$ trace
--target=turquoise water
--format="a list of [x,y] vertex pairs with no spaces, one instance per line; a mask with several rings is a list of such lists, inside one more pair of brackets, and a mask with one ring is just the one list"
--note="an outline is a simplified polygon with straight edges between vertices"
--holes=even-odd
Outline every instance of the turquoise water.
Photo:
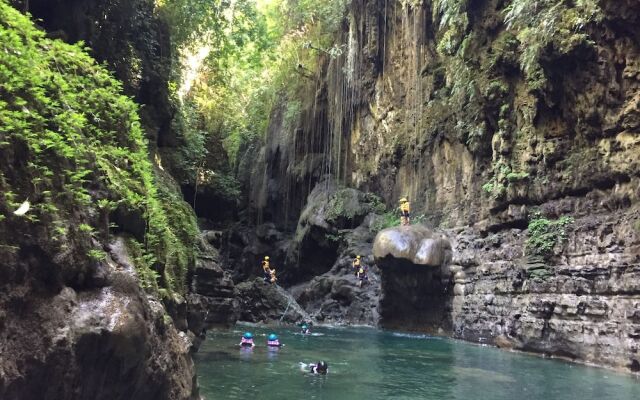
[[[531,355],[512,353],[441,338],[379,331],[371,329],[314,329],[319,336],[301,336],[294,330],[278,330],[281,341],[287,346],[272,351],[265,348],[267,329],[252,329],[257,341],[254,350],[241,350],[236,346],[245,327],[236,327],[233,331],[212,331],[196,357],[201,393],[208,400],[221,399],[265,400],[272,399],[365,399],[542,400],[563,399],[594,400],[609,399],[613,400],[640,399],[640,379],[602,369],[586,367],[557,360],[544,359]],[[324,360],[329,363],[329,374],[325,376],[314,376],[300,372],[299,362],[309,363]]]

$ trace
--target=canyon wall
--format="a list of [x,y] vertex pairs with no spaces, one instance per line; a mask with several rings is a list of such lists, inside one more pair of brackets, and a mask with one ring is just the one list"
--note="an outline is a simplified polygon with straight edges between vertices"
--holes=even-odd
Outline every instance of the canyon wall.
[[352,1],[336,57],[320,56],[321,70],[302,96],[304,109],[296,125],[283,124],[286,102],[275,114],[251,180],[250,205],[255,213],[286,228],[295,223],[311,190],[322,180],[375,193],[393,207],[401,196],[409,196],[415,217],[432,227],[446,232],[453,244],[451,323],[455,337],[562,356],[633,371],[639,370],[639,343],[640,190],[640,5],[634,1],[592,0],[580,4],[497,0],[469,1]]

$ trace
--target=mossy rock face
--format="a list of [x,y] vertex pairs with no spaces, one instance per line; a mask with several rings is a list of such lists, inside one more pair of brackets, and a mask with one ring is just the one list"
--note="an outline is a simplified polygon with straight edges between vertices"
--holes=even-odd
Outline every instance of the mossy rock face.
[[[109,214],[118,209],[122,215],[134,215],[138,221],[111,229],[122,230],[132,229],[138,238],[141,254],[136,263],[142,274],[152,270],[162,274],[157,281],[150,283],[148,289],[156,290],[160,287],[179,292],[186,290],[186,273],[194,258],[195,221],[168,178],[155,171],[149,159],[147,142],[142,131],[138,115],[138,106],[123,94],[122,85],[106,69],[95,62],[81,45],[70,45],[46,38],[44,32],[35,28],[29,18],[12,8],[3,0],[0,4],[0,80],[4,84],[0,96],[0,158],[4,160],[0,167],[0,219],[4,222],[0,228],[0,253],[5,256],[35,245],[42,250],[44,258],[63,260],[63,265],[90,266],[103,262],[104,254],[101,247],[109,235]],[[13,214],[24,201],[29,201],[29,210],[21,216]],[[91,274],[78,273],[75,281]],[[66,272],[65,277],[77,275]]]

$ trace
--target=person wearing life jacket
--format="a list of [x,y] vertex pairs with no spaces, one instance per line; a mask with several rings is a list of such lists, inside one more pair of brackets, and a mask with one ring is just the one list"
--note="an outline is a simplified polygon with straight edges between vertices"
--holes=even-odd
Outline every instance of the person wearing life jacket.
[[276,270],[275,269],[271,269],[270,272],[270,280],[269,278],[270,283],[275,284],[277,280],[276,274]]
[[305,324],[303,324],[301,328],[301,333],[305,335],[311,334],[310,328]]
[[272,347],[279,347],[283,345],[280,343],[278,338],[276,334],[275,333],[271,333],[267,338],[267,346]]
[[360,268],[361,264],[361,256],[359,255],[357,255],[355,259],[352,261],[352,265],[354,270],[354,274],[357,278],[358,275],[358,272]]
[[310,373],[315,374],[319,374],[326,375],[328,372],[328,366],[326,362],[324,361],[320,361],[320,362],[313,364],[309,364],[308,366],[310,370]]
[[401,225],[404,226],[410,225],[410,204],[407,198],[401,198],[400,201],[400,207],[401,221]]
[[269,256],[265,256],[263,261],[262,262],[263,273],[264,281],[266,282],[270,282],[271,278],[270,260]]
[[239,345],[242,347],[253,347],[256,345],[255,344],[253,340],[253,336],[251,332],[245,332],[241,339],[241,341]]
[[357,286],[361,287],[365,281],[368,281],[368,269],[366,265],[361,265],[358,270],[356,274],[357,277],[359,281]]

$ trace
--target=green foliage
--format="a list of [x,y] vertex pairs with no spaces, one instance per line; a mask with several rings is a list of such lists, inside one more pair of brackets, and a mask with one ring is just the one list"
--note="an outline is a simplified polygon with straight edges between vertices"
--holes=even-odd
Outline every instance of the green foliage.
[[[195,230],[195,222],[190,213],[181,212],[178,218],[173,214],[185,210],[180,198],[168,195],[161,185],[156,185],[156,177],[147,153],[147,144],[140,126],[137,104],[122,94],[122,85],[103,67],[97,64],[80,45],[69,45],[57,40],[49,40],[28,18],[7,5],[6,0],[0,0],[0,80],[0,142],[6,143],[0,150],[0,158],[11,161],[0,166],[3,199],[0,203],[1,214],[7,215],[26,198],[34,199],[31,209],[24,219],[32,224],[48,228],[53,238],[88,242],[95,229],[104,229],[96,220],[83,215],[92,215],[91,208],[107,213],[119,207],[144,216],[147,227],[144,243],[137,243],[139,253],[135,260],[152,268],[161,266],[165,272],[164,283],[170,290],[183,291],[186,271],[193,262],[195,248],[192,235]],[[89,260],[98,261],[104,259],[103,251],[92,249],[85,254]],[[77,229],[68,229],[75,221],[79,222]],[[58,239],[60,247],[69,245]],[[157,287],[148,282],[147,287]]]
[[376,233],[384,229],[400,225],[400,219],[398,213],[393,211],[385,212],[381,214],[378,214],[372,223],[370,227],[370,232]]
[[340,243],[344,238],[342,234],[340,233],[334,234],[330,233],[326,233],[328,234],[325,234],[325,238],[329,241],[335,243]]
[[92,249],[87,252],[88,257],[96,261],[103,261],[106,257],[106,253],[102,250],[96,249]]
[[521,181],[525,180],[529,178],[529,174],[525,172],[517,172],[519,173],[514,172],[510,172],[506,175],[506,179],[510,182],[514,182]]
[[513,0],[506,10],[505,15],[505,21],[508,27],[517,31],[517,37],[522,45],[521,49],[520,64],[529,84],[532,89],[543,89],[547,84],[547,78],[540,64],[540,58],[547,47],[552,46],[563,53],[567,53],[573,48],[581,44],[590,43],[590,39],[585,29],[588,24],[599,21],[603,18],[603,12],[600,7],[597,0],[578,0],[574,1],[562,0]]
[[372,213],[381,214],[386,211],[386,207],[380,197],[372,193],[362,193],[353,189],[343,188],[334,193],[327,203],[326,220],[334,222],[341,218],[350,220],[357,216],[363,216]]
[[486,183],[482,186],[482,190],[486,193],[491,197],[495,199],[502,197],[506,191],[506,186],[503,184],[498,182],[498,180],[496,177],[492,177],[491,180]]
[[525,250],[527,255],[539,256],[545,258],[549,258],[553,253],[556,246],[564,243],[567,238],[567,231],[574,221],[573,217],[564,216],[556,220],[551,220],[544,218],[538,213],[530,221],[528,227],[528,237]]
[[351,189],[341,189],[332,195],[327,205],[326,219],[329,221],[335,221],[340,218],[352,219],[358,211],[359,202],[357,198],[357,192]]
[[[342,53],[343,45],[334,42],[334,36],[343,23],[347,0],[316,1],[312,0],[276,0],[256,3],[250,0],[241,0],[234,3],[231,12],[227,2],[222,0],[165,0],[160,2],[162,11],[173,28],[178,43],[184,43],[183,47],[193,50],[207,46],[210,51],[199,70],[194,86],[179,105],[190,109],[185,118],[197,124],[182,124],[177,130],[183,133],[185,154],[195,156],[183,157],[183,162],[192,169],[200,167],[203,159],[217,158],[216,151],[224,150],[232,166],[237,166],[239,150],[264,136],[273,110],[282,98],[287,99],[284,115],[286,129],[291,132],[298,122],[303,106],[297,96],[305,81],[316,74],[317,60],[320,55],[336,56]],[[221,167],[204,166],[215,173],[226,173]]]
[[290,129],[294,127],[294,123],[298,123],[302,110],[302,103],[298,100],[294,100],[287,101],[286,106],[283,118],[284,118],[283,127],[285,129]]
[[466,32],[469,22],[466,10],[468,0],[434,0],[433,7],[433,20],[438,21],[441,29],[441,36],[437,46],[438,51],[442,54],[450,55],[454,55],[458,49]]
[[152,254],[146,252],[142,244],[131,238],[129,238],[126,243],[130,255],[134,263],[134,264],[140,285],[146,290],[153,293],[157,293],[159,289],[158,283],[159,279],[159,274],[155,271],[154,266],[156,259]]
[[526,172],[514,172],[511,167],[503,162],[495,162],[492,166],[493,173],[489,181],[482,186],[483,191],[494,198],[499,198],[505,194],[508,185],[511,184],[527,180],[530,175]]

